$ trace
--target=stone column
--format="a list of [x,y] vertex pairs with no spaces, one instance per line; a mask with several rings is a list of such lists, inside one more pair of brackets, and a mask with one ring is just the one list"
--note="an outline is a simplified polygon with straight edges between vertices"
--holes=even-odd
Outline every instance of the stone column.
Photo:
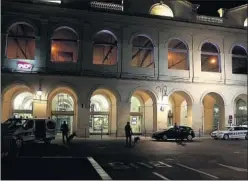
[[157,103],[156,107],[157,109],[157,130],[166,129],[168,126],[168,116],[167,118],[169,108],[168,108],[167,104],[161,103]]
[[199,132],[201,136],[202,135],[204,130],[204,125],[203,110],[203,105],[197,104],[193,104],[192,107],[192,128],[195,132],[196,136],[199,136]]
[[125,134],[124,129],[127,121],[130,121],[130,102],[128,101],[121,101],[117,103],[117,119],[118,117],[117,122],[117,136],[125,136]]

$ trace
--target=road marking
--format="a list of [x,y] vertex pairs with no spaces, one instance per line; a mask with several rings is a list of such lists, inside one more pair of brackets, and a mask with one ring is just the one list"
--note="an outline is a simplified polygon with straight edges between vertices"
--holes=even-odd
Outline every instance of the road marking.
[[248,170],[247,169],[235,167],[221,164],[217,163],[219,165],[233,170],[241,172],[248,172]]
[[99,164],[91,157],[87,157],[87,158],[97,172],[103,180],[113,180],[111,178]]
[[168,167],[172,167],[172,166],[165,163],[161,161],[157,161],[160,163]]
[[160,174],[156,172],[152,172],[153,174],[159,177],[164,180],[169,180],[169,179]]
[[139,168],[139,167],[132,163],[128,164],[135,168]]
[[153,167],[147,164],[142,162],[137,162],[140,164],[148,168],[153,168]]
[[188,169],[191,170],[195,171],[196,172],[200,173],[213,178],[215,179],[219,179],[219,178],[215,176],[204,172],[190,167],[177,163],[177,165]]

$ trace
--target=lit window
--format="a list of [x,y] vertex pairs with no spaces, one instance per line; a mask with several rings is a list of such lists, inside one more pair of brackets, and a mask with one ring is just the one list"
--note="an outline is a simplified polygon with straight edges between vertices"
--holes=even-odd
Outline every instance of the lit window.
[[217,48],[211,43],[207,42],[202,45],[201,52],[201,71],[206,72],[221,72],[220,62],[219,57],[219,52]]
[[247,20],[248,22],[247,17],[244,22],[244,27],[247,27]]
[[13,109],[16,110],[32,110],[33,106],[33,94],[29,92],[25,92],[18,94],[15,98],[13,104]]
[[247,57],[247,53],[245,49],[239,46],[235,46],[232,51],[232,73],[235,74],[247,74],[247,63],[248,59]]
[[98,33],[97,33],[94,39],[93,48],[93,64],[98,65],[116,65],[117,63],[117,51],[118,53],[117,41],[113,34],[107,31],[102,31]]
[[156,3],[158,4],[154,4],[150,9],[150,14],[153,15],[163,16],[170,17],[174,17],[172,10],[166,5],[162,3]]
[[109,103],[105,96],[101,95],[95,95],[91,97],[90,111],[93,112],[108,112],[109,110]]
[[153,68],[155,67],[153,51],[154,47],[151,41],[151,40],[144,36],[140,35],[138,35],[133,39],[132,46],[132,57],[131,66],[136,67],[149,68]]
[[140,98],[135,97],[137,96],[133,96],[132,95],[131,100],[130,112],[135,112],[133,113],[141,112],[141,105],[142,105],[139,99]]
[[60,93],[58,94],[53,98],[52,103],[52,111],[74,111],[74,103],[73,98],[69,95],[64,93]]
[[15,25],[8,31],[7,48],[6,54],[8,59],[25,59],[34,60],[35,58],[35,34],[34,29],[30,26],[26,24],[22,24],[20,23]]
[[189,70],[188,55],[188,49],[186,45],[181,41],[177,39],[174,39],[170,41],[168,45],[168,69],[183,70]]
[[77,62],[78,58],[78,46],[79,42],[77,34],[69,28],[65,27],[61,27],[54,31],[51,41],[51,61],[56,62]]

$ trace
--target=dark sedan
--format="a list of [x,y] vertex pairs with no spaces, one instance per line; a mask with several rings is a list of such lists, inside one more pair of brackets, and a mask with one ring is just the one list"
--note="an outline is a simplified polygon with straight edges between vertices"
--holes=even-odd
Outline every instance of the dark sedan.
[[195,137],[195,133],[194,133],[193,129],[187,126],[179,126],[179,135],[174,128],[171,128],[160,131],[155,132],[152,136],[153,139],[159,140],[176,139],[178,135],[179,137],[179,139],[184,139],[191,140]]

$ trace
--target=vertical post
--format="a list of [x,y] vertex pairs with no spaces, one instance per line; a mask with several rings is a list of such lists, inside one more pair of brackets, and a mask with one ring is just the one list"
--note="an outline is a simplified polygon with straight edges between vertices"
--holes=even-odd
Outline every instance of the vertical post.
[[200,128],[199,129],[199,137],[201,137]]
[[101,126],[101,141],[102,139],[103,127],[103,123]]
[[145,140],[146,138],[146,127],[145,129]]
[[117,129],[116,131],[116,140],[117,138]]
[[86,137],[86,127],[85,129],[85,139]]

